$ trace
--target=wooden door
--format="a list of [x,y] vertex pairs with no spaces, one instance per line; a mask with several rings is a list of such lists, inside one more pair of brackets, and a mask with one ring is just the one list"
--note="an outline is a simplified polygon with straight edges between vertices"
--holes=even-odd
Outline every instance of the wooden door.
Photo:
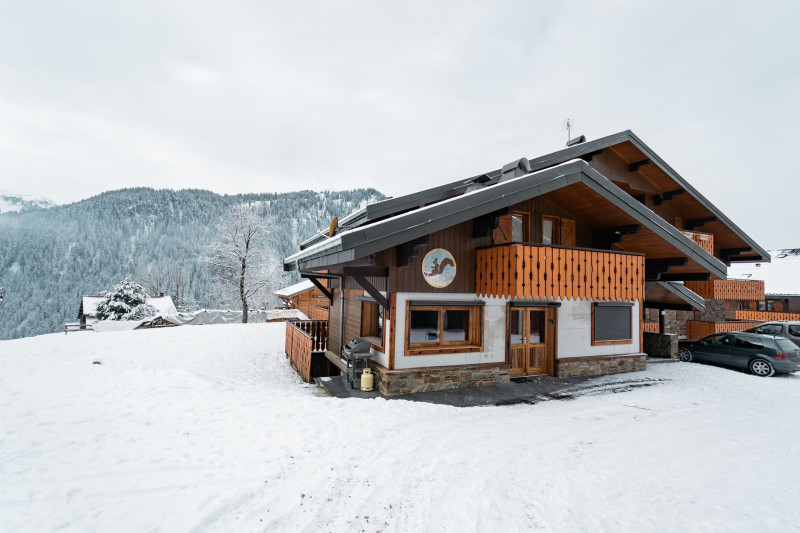
[[532,375],[548,374],[552,375],[554,366],[555,330],[555,308],[521,307],[509,307],[509,313],[507,343],[512,377]]

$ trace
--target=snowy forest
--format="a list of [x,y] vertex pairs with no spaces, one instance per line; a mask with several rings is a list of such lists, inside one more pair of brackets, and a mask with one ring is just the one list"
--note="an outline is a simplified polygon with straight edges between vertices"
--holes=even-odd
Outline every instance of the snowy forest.
[[[224,300],[215,286],[212,269],[200,260],[206,248],[218,238],[218,227],[233,205],[258,201],[275,221],[270,237],[271,247],[277,260],[297,252],[300,242],[329,225],[334,216],[341,217],[384,196],[373,188],[343,191],[273,193],[225,196],[202,190],[154,190],[147,187],[112,191],[70,205],[0,214],[0,287],[4,287],[4,299],[0,305],[0,339],[10,339],[60,331],[65,322],[76,321],[81,296],[98,294],[111,288],[128,274],[146,287],[150,283],[162,283],[162,293],[179,296],[179,306],[185,308],[236,308],[237,303]],[[298,281],[297,273],[279,273],[274,287]]]

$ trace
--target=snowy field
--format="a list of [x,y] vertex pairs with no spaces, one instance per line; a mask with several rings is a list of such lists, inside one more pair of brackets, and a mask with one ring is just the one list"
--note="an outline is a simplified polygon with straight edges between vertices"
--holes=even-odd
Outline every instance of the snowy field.
[[661,383],[620,393],[590,393],[571,400],[501,407],[458,408],[403,401],[333,399],[299,380],[282,356],[284,324],[196,326],[132,332],[58,334],[0,342],[0,531],[395,531],[399,532],[466,531],[795,531],[800,526],[800,375],[763,379],[727,369],[684,363],[652,365],[647,372],[599,379],[604,383],[644,377]]

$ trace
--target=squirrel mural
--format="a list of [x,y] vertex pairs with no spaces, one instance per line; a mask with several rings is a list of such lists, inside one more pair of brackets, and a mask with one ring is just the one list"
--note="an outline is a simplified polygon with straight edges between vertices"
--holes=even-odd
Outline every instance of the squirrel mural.
[[430,272],[423,272],[426,277],[431,277],[442,274],[447,266],[455,267],[454,261],[450,258],[446,258],[440,263],[438,262],[438,258],[434,258],[432,263]]

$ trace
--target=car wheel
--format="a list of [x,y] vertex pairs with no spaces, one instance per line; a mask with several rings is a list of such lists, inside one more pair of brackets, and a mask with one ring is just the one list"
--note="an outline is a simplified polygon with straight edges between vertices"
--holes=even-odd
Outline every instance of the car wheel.
[[763,359],[753,359],[749,364],[749,368],[752,374],[762,377],[767,377],[772,376],[775,372],[774,368],[771,363]]
[[694,358],[693,354],[688,348],[682,347],[678,349],[678,355],[680,360],[684,362],[693,362]]

